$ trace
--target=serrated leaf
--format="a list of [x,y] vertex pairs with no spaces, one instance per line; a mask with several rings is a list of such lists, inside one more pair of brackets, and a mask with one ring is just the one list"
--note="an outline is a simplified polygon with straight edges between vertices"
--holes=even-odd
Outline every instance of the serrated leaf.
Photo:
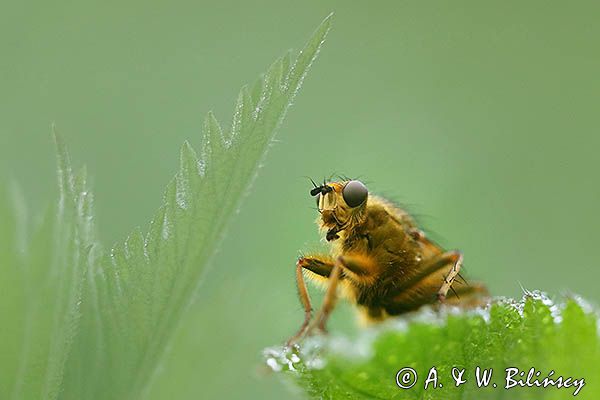
[[[135,399],[143,397],[175,330],[224,234],[225,227],[250,185],[276,131],[299,88],[306,73],[319,52],[330,25],[331,15],[322,24],[292,64],[288,56],[276,61],[254,87],[254,99],[244,86],[237,100],[230,130],[225,132],[212,113],[206,116],[199,152],[195,152],[187,142],[181,147],[179,170],[164,192],[163,203],[153,218],[147,233],[136,230],[122,243],[118,243],[102,258],[89,276],[80,336],[69,361],[62,397],[76,399]],[[82,369],[95,372],[82,373]]]

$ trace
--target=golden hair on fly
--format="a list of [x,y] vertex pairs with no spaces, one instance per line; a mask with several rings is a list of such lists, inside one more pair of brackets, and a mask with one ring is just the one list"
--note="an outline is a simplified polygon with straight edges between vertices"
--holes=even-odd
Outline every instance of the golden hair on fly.
[[[310,194],[316,198],[318,212],[317,225],[330,246],[330,254],[317,254],[301,257],[296,263],[296,277],[300,299],[305,311],[305,319],[298,332],[287,343],[293,343],[314,330],[325,330],[326,321],[333,309],[338,293],[356,306],[363,321],[374,322],[415,310],[426,304],[449,303],[470,306],[482,303],[487,296],[487,289],[479,283],[467,283],[459,274],[462,263],[462,254],[457,251],[446,251],[428,239],[408,213],[385,199],[369,193],[365,185],[357,180],[344,179],[339,181],[325,182],[321,185],[313,184]],[[326,294],[321,308],[316,316],[312,319],[312,306],[305,282],[305,277],[325,288]]]

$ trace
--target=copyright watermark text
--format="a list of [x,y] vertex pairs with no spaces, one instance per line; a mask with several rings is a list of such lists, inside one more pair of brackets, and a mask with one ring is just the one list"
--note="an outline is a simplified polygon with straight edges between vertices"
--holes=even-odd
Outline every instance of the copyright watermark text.
[[[551,387],[569,389],[573,390],[573,396],[577,396],[585,384],[585,379],[559,376],[552,370],[545,374],[533,367],[525,371],[513,367],[509,367],[501,371],[500,379],[494,375],[494,370],[490,368],[486,369],[477,366],[470,376],[466,369],[455,367],[451,369],[450,376],[441,378],[438,374],[438,369],[434,366],[427,371],[427,375],[420,384],[425,390],[441,388],[446,384],[452,386],[457,387],[470,382],[480,388],[487,387],[510,389],[518,387],[537,387],[544,388]],[[402,389],[409,389],[415,386],[419,381],[418,373],[414,368],[406,367],[398,371],[395,378],[397,386]]]

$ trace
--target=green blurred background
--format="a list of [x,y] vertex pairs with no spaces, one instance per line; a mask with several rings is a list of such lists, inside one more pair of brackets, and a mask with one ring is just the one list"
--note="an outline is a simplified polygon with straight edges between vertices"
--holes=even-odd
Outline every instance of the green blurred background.
[[[554,294],[572,290],[598,302],[600,273],[597,257],[600,195],[599,176],[600,57],[598,49],[600,7],[596,2],[498,1],[395,1],[383,2],[309,1],[219,2],[180,1],[76,2],[3,2],[0,13],[0,162],[2,176],[19,180],[33,208],[49,203],[55,190],[54,157],[49,125],[54,122],[68,143],[76,164],[86,163],[95,183],[99,231],[106,245],[124,238],[135,225],[146,226],[161,200],[162,190],[177,168],[178,147],[187,138],[197,147],[204,113],[212,108],[223,122],[230,120],[237,91],[243,83],[250,82],[289,47],[299,48],[330,10],[336,13],[332,32],[283,126],[254,187],[247,198],[178,333],[151,391],[151,399],[176,398],[286,398],[290,390],[273,377],[260,373],[261,348],[284,341],[303,318],[293,281],[294,262],[300,251],[320,249],[307,176],[320,179],[333,173],[361,177],[373,192],[384,194],[406,206],[439,243],[465,252],[467,275],[486,281],[495,295],[521,296],[520,285]],[[343,305],[333,318],[333,331],[352,332],[355,327],[350,307]]]

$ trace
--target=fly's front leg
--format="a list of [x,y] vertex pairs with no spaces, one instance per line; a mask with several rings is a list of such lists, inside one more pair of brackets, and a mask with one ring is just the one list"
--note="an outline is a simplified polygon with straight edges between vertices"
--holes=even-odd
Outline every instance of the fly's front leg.
[[310,322],[312,314],[312,307],[310,298],[304,278],[303,272],[304,268],[320,277],[326,279],[330,276],[331,272],[334,267],[330,260],[326,257],[301,257],[296,264],[296,277],[299,299],[303,306],[305,313],[304,321],[295,335],[290,338],[287,342],[288,346],[297,342],[306,332]]

